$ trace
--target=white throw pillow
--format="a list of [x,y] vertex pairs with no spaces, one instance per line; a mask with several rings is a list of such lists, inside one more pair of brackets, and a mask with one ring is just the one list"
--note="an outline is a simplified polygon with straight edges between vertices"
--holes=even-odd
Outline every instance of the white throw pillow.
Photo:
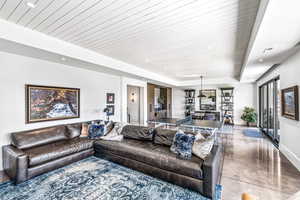
[[192,149],[192,153],[196,156],[204,160],[209,154],[211,151],[214,143],[214,139],[212,136],[211,138],[203,139],[196,140],[193,145]]
[[205,140],[205,136],[204,138],[203,134],[200,133],[202,132],[198,133],[195,135],[195,141],[201,140]]
[[122,141],[123,139],[123,135],[121,135],[121,132],[124,126],[123,124],[119,123],[115,123],[114,128],[106,135],[99,138],[103,140],[118,141]]

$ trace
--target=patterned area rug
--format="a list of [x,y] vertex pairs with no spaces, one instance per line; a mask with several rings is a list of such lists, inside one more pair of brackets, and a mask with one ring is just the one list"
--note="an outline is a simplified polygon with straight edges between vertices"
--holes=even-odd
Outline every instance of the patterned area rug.
[[[121,199],[128,200],[157,200],[161,199],[168,200],[207,200],[207,198],[201,196],[200,194],[160,180],[105,160],[94,157],[90,157],[83,160],[40,176],[23,183],[16,186],[11,183],[8,183],[0,185],[0,200],[23,200],[27,199],[32,200],[71,200],[83,200],[117,200]],[[221,200],[221,193],[222,187],[217,185],[216,199]]]

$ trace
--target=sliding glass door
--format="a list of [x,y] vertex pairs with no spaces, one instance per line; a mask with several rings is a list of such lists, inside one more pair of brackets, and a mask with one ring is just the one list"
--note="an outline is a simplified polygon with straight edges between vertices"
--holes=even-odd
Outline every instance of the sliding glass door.
[[277,145],[279,144],[280,136],[280,130],[279,117],[278,117],[280,113],[280,82],[279,77],[269,81],[261,86],[260,85],[259,92],[259,103],[260,107],[259,116],[260,120],[259,123],[260,127],[264,133],[270,137],[273,142]]

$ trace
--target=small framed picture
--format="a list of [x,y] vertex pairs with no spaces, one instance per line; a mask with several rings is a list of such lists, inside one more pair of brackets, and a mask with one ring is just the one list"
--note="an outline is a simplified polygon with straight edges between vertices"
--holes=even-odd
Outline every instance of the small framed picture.
[[110,115],[114,115],[115,109],[114,105],[107,105],[108,110],[109,110],[107,114],[107,115],[112,116]]
[[114,104],[115,102],[115,94],[113,93],[107,93],[107,104]]
[[282,89],[282,106],[282,116],[287,118],[299,121],[299,107],[298,86],[295,86],[284,89]]

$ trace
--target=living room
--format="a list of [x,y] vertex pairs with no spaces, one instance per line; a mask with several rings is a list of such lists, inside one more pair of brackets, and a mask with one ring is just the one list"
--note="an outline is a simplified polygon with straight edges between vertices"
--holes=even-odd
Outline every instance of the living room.
[[197,0],[175,1],[147,0],[143,1],[85,0],[65,1],[0,0],[0,61],[2,69],[0,75],[1,109],[0,144],[0,199],[204,199],[224,200],[245,199],[300,199],[299,101],[298,97],[300,81],[298,76],[300,59],[299,32],[299,3],[290,0],[285,2],[236,0],[218,0],[214,2]]

